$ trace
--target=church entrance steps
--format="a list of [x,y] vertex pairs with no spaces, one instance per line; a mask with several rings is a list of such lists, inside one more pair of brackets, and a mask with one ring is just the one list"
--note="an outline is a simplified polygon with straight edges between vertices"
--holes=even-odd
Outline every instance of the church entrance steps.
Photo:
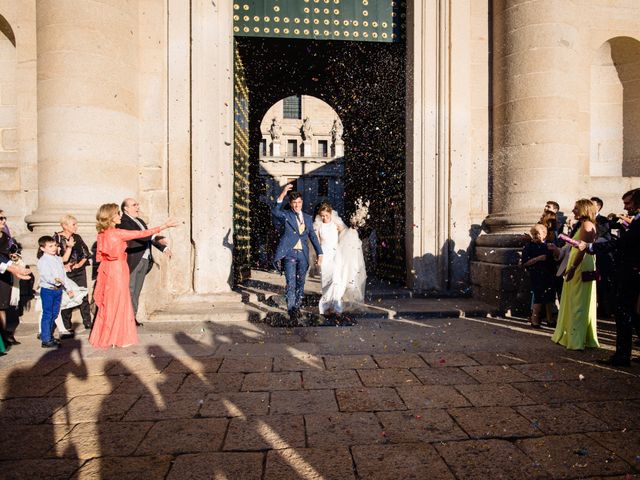
[[[417,319],[459,317],[465,315],[479,316],[494,315],[498,313],[497,308],[485,302],[469,297],[447,297],[435,298],[415,297],[409,289],[390,285],[384,280],[374,279],[368,281],[365,301],[360,310],[354,313],[353,317],[359,320],[392,318]],[[253,270],[251,278],[235,288],[242,295],[244,303],[270,313],[286,313],[286,301],[284,297],[285,278],[278,273]],[[310,276],[305,283],[305,299],[302,307],[309,312],[317,311],[317,306],[321,293],[320,278]]]

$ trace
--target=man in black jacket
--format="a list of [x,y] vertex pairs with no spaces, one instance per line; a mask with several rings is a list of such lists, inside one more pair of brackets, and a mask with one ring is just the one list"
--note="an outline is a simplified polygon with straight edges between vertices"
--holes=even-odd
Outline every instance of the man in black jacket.
[[[129,284],[133,309],[136,316],[136,325],[141,326],[143,324],[137,321],[137,315],[139,299],[146,275],[150,270],[153,264],[153,259],[151,249],[152,245],[171,258],[171,252],[164,237],[157,235],[151,236],[129,241],[127,248],[127,261],[130,273],[130,284]],[[148,225],[139,217],[140,211],[139,202],[132,198],[127,198],[122,202],[121,209],[123,213],[121,222],[117,227],[122,229],[131,230],[146,230]]]
[[[596,255],[596,265],[600,278],[597,282],[597,316],[601,319],[610,319],[615,313],[614,297],[615,291],[615,279],[614,260],[612,252]],[[596,242],[601,243],[610,241],[613,237],[610,222],[608,218],[601,214],[603,206],[603,200],[598,197],[591,197],[591,201],[595,204],[598,211],[596,218],[597,238]]]
[[614,253],[616,301],[615,309],[616,325],[616,352],[612,357],[598,362],[600,363],[615,366],[629,366],[631,358],[633,326],[639,321],[638,306],[640,291],[640,188],[625,193],[622,197],[628,216],[619,216],[618,221],[622,226],[620,237],[605,242],[589,244],[580,241],[579,250],[586,250],[591,254],[599,255],[609,252]]

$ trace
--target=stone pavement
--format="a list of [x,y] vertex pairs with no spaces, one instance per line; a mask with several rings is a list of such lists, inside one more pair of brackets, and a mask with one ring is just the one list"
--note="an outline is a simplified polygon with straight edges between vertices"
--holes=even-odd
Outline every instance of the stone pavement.
[[549,342],[550,330],[532,331],[508,319],[465,318],[420,320],[362,320],[354,327],[278,329],[246,322],[150,323],[139,329],[141,345],[124,349],[94,350],[88,345],[85,331],[56,351],[43,351],[35,340],[35,325],[21,325],[17,338],[23,342],[0,359],[0,470],[2,478],[235,479],[393,479],[640,478],[640,366],[616,370],[596,366],[592,361],[608,351],[571,352]]

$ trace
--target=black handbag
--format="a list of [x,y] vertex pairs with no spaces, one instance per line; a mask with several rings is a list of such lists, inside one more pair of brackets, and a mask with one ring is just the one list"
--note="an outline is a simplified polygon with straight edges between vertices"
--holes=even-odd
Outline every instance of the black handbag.
[[593,270],[595,271],[584,271],[581,273],[582,281],[584,282],[599,281],[602,279],[598,270]]

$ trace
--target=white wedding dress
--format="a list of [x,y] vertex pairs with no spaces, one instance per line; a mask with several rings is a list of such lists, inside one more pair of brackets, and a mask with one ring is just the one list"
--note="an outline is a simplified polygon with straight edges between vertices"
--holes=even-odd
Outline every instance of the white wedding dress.
[[[319,302],[319,313],[324,314],[331,311],[339,313],[356,308],[359,304],[363,304],[366,279],[366,272],[361,242],[355,229],[347,228],[338,215],[333,211],[331,222],[323,223],[318,216],[315,221],[314,228],[321,244],[323,255],[322,263],[320,267],[321,274],[322,296]],[[338,230],[340,225],[342,232]]]

